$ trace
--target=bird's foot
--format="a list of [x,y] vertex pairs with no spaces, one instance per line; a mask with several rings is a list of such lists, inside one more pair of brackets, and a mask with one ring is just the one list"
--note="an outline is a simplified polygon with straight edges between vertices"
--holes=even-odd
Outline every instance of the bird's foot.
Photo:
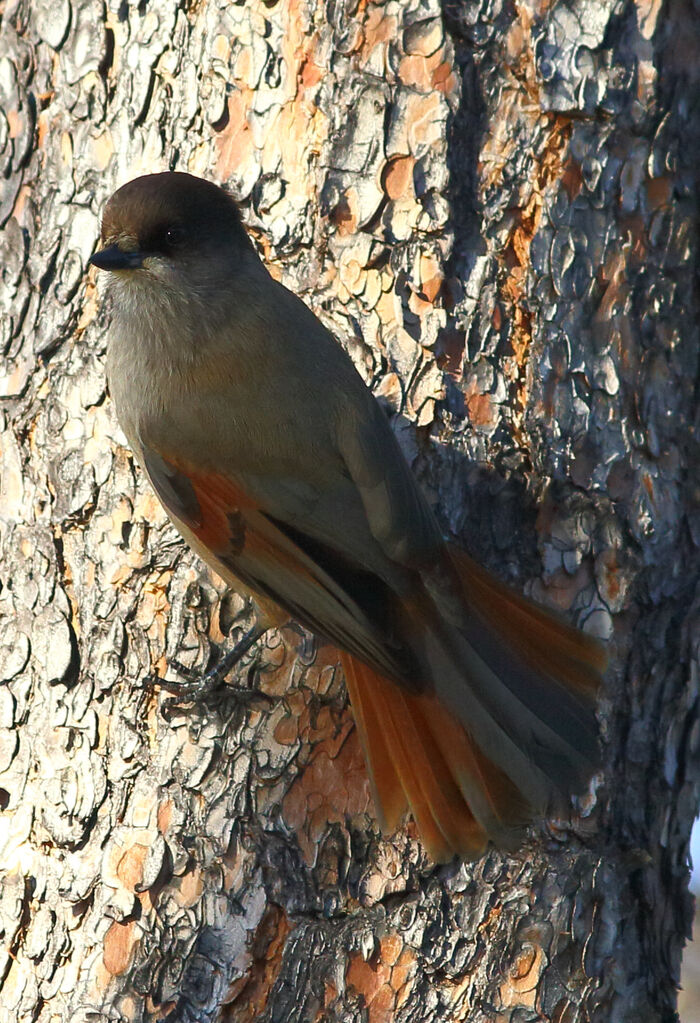
[[184,665],[176,659],[170,660],[169,665],[183,677],[179,680],[170,680],[151,675],[146,681],[150,687],[165,690],[174,698],[167,703],[196,702],[225,694],[234,697],[244,703],[250,703],[261,700],[269,704],[274,702],[273,698],[256,690],[233,687],[225,683],[226,677],[250,649],[267,631],[267,626],[256,623],[229,652],[225,655],[207,672],[203,675]]

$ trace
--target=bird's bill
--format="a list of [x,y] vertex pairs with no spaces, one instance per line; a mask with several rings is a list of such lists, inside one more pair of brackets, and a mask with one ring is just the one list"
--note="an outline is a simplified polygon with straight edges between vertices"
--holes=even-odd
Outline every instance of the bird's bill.
[[121,248],[118,244],[114,243],[95,253],[90,259],[90,263],[103,270],[111,271],[137,269],[143,266],[143,254],[138,251],[127,251]]

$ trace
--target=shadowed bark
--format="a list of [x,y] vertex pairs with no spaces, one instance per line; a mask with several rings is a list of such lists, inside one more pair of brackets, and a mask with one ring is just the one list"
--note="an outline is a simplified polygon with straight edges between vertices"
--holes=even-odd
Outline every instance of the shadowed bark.
[[[700,128],[697,12],[689,0],[529,4],[348,0],[97,3],[92,0],[5,0],[0,39],[0,331],[0,1018],[43,1021],[133,1020],[398,1023],[673,1020],[682,945],[692,917],[686,860],[690,827],[698,805],[698,668],[699,624],[697,186]],[[601,711],[607,766],[572,822],[539,826],[512,856],[492,850],[476,863],[434,867],[410,824],[388,839],[379,834],[336,654],[292,630],[269,634],[231,681],[231,695],[217,704],[177,705],[143,683],[175,658],[202,670],[250,625],[250,609],[184,548],[130,457],[105,390],[103,359],[108,322],[86,264],[97,243],[101,208],[115,187],[140,173],[170,168],[191,171],[229,185],[270,269],[322,315],[383,403],[445,529],[494,571],[611,643],[612,662]]]

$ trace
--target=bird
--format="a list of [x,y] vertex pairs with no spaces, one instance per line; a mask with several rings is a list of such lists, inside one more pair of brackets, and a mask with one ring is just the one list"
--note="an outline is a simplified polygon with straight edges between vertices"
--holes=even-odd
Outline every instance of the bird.
[[90,261],[106,274],[112,312],[107,344],[106,379],[118,419],[134,455],[176,528],[193,550],[235,590],[254,599],[258,619],[249,641],[292,619],[338,649],[380,827],[392,834],[410,812],[427,853],[436,863],[480,857],[490,842],[508,850],[520,842],[527,824],[564,811],[572,794],[583,792],[601,763],[596,706],[607,658],[604,645],[503,583],[444,535],[401,450],[387,416],[338,341],[301,299],[272,277],[257,254],[233,197],[216,183],[182,172],[169,171],[136,177],[116,190],[104,208],[100,247]]

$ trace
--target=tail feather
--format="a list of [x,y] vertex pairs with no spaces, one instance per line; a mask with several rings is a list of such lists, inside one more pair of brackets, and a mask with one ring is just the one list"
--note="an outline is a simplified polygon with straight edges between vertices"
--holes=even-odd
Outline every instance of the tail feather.
[[[486,832],[476,821],[440,748],[424,723],[429,711],[419,697],[404,691],[347,653],[341,654],[358,730],[365,754],[382,830],[392,832],[405,812],[410,809],[427,850],[436,862],[446,861],[456,852],[468,859],[482,852],[487,840]],[[438,716],[449,717],[434,698],[432,702]]]
[[365,755],[382,831],[392,832],[408,808],[413,815],[425,846],[436,863],[446,861],[456,853],[469,860],[482,853],[490,836],[503,845],[511,845],[517,836],[517,829],[528,817],[527,804],[511,781],[480,752],[467,732],[435,696],[414,694],[403,690],[348,654],[340,653],[358,730]]
[[545,751],[552,747],[563,757],[570,753],[564,741],[541,721],[529,708],[522,704],[473,647],[457,632],[450,639],[450,647],[446,648],[444,638],[427,630],[422,637],[425,658],[430,667],[430,678],[436,694],[441,701],[470,733],[483,752],[521,789],[530,804],[540,810],[549,802],[552,786],[546,767],[532,754],[539,749]]
[[392,831],[409,808],[427,849],[437,862],[457,853],[468,859],[482,853],[488,839],[511,846],[524,822],[551,809],[563,794],[582,789],[598,761],[595,698],[607,659],[601,645],[501,584],[457,548],[449,548],[451,562],[457,573],[451,584],[425,583],[433,605],[433,615],[403,605],[411,623],[414,649],[426,667],[426,690],[418,692],[406,690],[349,654],[341,655],[382,829]]
[[468,640],[462,635],[453,636],[449,658],[433,645],[427,647],[433,663],[440,665],[440,671],[433,676],[436,692],[470,730],[481,747],[527,795],[533,806],[545,808],[554,786],[566,791],[583,787],[598,761],[597,733],[592,709],[572,706],[569,693],[551,684],[519,660],[503,645],[490,659],[489,636],[471,633]]
[[508,846],[513,843],[521,826],[529,818],[528,805],[517,788],[510,779],[482,754],[467,732],[452,715],[448,714],[435,699],[428,701],[424,698],[423,721],[439,745],[466,802],[485,834],[502,846]]
[[[436,607],[435,625],[425,633],[429,666],[441,661],[440,672],[428,671],[440,695],[472,731],[482,747],[520,785],[518,754],[513,754],[512,743],[552,784],[563,792],[583,787],[599,761],[598,731],[595,715],[595,699],[606,658],[600,643],[562,622],[559,617],[527,600],[489,575],[462,551],[450,547],[451,562],[457,570],[457,578],[449,580],[449,572],[434,573],[426,585]],[[529,798],[535,807],[542,804],[541,798]]]
[[376,710],[372,695],[372,681],[368,682],[364,674],[371,670],[348,653],[340,651],[340,655],[352,708],[369,775],[371,787],[380,825],[384,832],[391,833],[396,829],[408,807],[406,794],[389,751],[382,721]]
[[[598,729],[595,714],[596,699],[607,663],[607,652],[599,641],[566,623],[559,615],[532,602],[499,581],[457,547],[450,546],[449,553],[458,573],[466,606],[477,624],[474,646],[489,661],[489,651],[497,653],[491,662],[502,681],[524,705],[563,740],[570,752],[570,757],[555,762],[554,769],[565,788],[584,784],[599,761]],[[546,749],[556,752],[558,745],[544,742]],[[570,765],[574,770],[570,777],[564,769]]]
[[509,642],[517,648],[528,662],[551,677],[557,677],[567,685],[594,699],[600,684],[600,677],[607,666],[607,655],[604,647],[596,640],[568,624],[553,612],[537,605],[498,580],[460,548],[450,544],[448,549],[470,604],[481,608],[484,617],[498,624],[499,629],[503,629]]
[[402,691],[398,698],[384,686],[380,691],[374,685],[373,692],[378,693],[383,706],[385,720],[390,720],[390,738],[392,754],[401,765],[401,774],[407,784],[408,799],[419,829],[423,832],[422,821],[431,819],[441,840],[441,848],[433,854],[436,860],[448,859],[457,848],[463,855],[471,856],[483,850],[487,836],[476,821],[445,758],[432,733],[423,723],[423,714],[433,710],[439,714],[442,710],[434,699],[434,708],[428,708],[414,695]]

